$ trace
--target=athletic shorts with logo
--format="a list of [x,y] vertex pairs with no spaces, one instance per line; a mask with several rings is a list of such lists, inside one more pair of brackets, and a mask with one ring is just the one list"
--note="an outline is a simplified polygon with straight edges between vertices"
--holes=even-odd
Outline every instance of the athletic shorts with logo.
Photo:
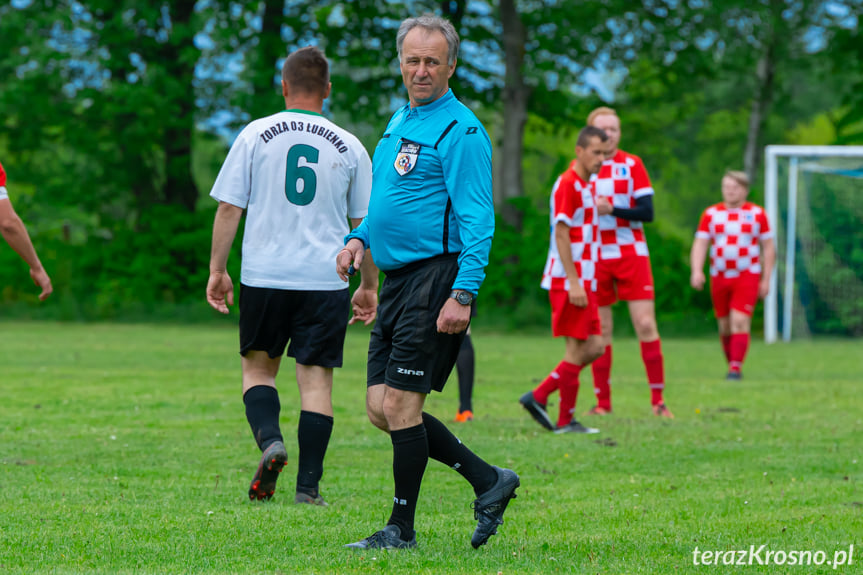
[[596,262],[596,270],[595,275],[597,282],[596,302],[599,307],[612,305],[617,301],[654,300],[654,282],[649,257],[636,255],[612,259],[601,259]]
[[732,309],[750,316],[752,315],[758,300],[760,276],[752,273],[744,272],[733,278],[727,278],[720,275],[710,277],[711,295],[714,309],[715,317],[720,318],[727,317]]
[[343,349],[350,308],[349,289],[330,291],[307,291],[252,287],[241,284],[240,297],[240,352],[243,356],[250,350],[266,351],[270,358],[281,357],[287,345],[287,355],[296,359],[298,364],[330,368],[341,367],[343,362]]
[[588,305],[584,307],[578,307],[569,302],[568,290],[553,289],[548,291],[552,310],[552,331],[554,337],[566,336],[581,340],[586,340],[593,335],[601,335],[601,328],[595,292],[587,291]]
[[439,391],[443,389],[454,366],[465,334],[445,334],[437,332],[437,320],[441,309],[448,299],[458,271],[458,254],[449,254],[413,263],[397,270],[387,272],[381,290],[376,322],[370,338],[367,367],[367,382],[369,386],[383,383],[394,388],[428,394],[432,390]]

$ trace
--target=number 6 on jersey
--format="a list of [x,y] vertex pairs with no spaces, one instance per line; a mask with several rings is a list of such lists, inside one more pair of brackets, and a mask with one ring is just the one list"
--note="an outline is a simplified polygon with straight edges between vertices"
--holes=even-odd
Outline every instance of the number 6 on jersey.
[[[317,176],[313,168],[307,164],[318,164],[319,150],[306,144],[296,144],[290,148],[287,155],[286,166],[285,193],[288,200],[295,205],[304,206],[312,202],[315,196],[317,184]],[[299,165],[300,158],[306,159],[306,165]],[[302,185],[300,190],[300,180]]]

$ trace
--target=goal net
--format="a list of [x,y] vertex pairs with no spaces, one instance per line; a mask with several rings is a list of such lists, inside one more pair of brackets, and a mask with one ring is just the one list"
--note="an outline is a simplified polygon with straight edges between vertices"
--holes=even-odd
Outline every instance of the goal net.
[[781,337],[784,341],[816,335],[863,336],[863,146],[768,146],[766,150],[765,179],[765,206],[775,233],[777,264],[765,306],[765,340],[769,343]]

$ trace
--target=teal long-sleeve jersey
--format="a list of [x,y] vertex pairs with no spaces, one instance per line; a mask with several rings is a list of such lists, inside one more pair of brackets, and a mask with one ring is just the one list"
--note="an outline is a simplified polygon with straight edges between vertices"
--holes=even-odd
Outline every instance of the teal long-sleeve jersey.
[[449,253],[459,253],[459,272],[451,289],[462,289],[476,294],[484,278],[494,231],[494,211],[492,185],[491,143],[487,132],[471,110],[458,101],[451,90],[437,100],[424,106],[412,107],[408,103],[394,114],[376,148],[373,158],[373,179],[368,214],[360,226],[346,236],[345,242],[353,238],[359,239],[371,252],[377,266],[385,272],[399,269],[410,263]]

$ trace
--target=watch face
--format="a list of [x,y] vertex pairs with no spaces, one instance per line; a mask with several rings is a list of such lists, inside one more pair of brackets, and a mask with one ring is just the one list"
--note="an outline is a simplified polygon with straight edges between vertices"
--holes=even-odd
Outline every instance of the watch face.
[[468,292],[459,292],[456,297],[456,299],[460,304],[464,305],[468,305],[472,303],[473,295]]

